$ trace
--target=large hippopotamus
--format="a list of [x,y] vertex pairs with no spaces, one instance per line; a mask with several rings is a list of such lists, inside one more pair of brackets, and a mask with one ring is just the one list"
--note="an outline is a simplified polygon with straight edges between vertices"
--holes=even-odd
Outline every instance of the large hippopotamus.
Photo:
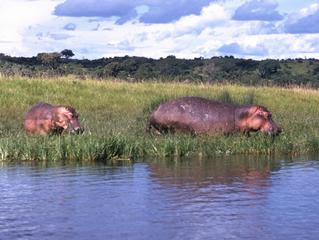
[[27,113],[24,120],[24,128],[28,134],[33,135],[33,134],[46,135],[55,133],[60,134],[65,131],[69,130],[72,133],[83,133],[83,128],[79,125],[78,115],[76,111],[73,107],[67,106],[54,106],[48,103],[40,102],[33,106]]
[[250,132],[259,131],[267,133],[274,136],[279,134],[282,130],[272,119],[272,114],[265,107],[257,105],[235,105],[206,99],[199,97],[184,97],[178,99],[166,102],[162,104],[156,109],[152,113],[149,120],[148,130],[155,129],[158,133],[175,132],[184,132],[196,135],[201,134],[205,134],[212,135],[218,133],[225,133],[225,134],[237,132],[249,133]]

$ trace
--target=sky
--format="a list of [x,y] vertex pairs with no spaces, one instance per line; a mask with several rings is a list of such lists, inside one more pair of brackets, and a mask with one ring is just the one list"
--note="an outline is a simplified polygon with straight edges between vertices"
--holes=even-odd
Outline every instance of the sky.
[[232,56],[244,58],[260,59],[273,58],[277,59],[296,58],[319,58],[319,0],[0,0],[0,53],[13,56],[34,56],[41,52],[59,52],[65,49],[71,49],[77,59],[93,59],[105,57],[124,56],[141,56],[155,58],[165,57],[169,55],[174,55],[179,58],[192,58],[199,57],[210,58],[216,56]]

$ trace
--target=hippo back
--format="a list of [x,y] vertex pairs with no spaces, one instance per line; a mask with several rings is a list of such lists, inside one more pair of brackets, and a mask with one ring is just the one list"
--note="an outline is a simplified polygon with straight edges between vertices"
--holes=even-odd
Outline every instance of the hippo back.
[[184,97],[161,104],[152,114],[150,120],[150,125],[151,125],[160,131],[171,130],[179,130],[185,132],[190,132],[196,134],[222,132],[230,132],[234,131],[234,116],[235,106],[230,104],[220,102],[206,99],[199,97]]
[[54,108],[53,106],[47,103],[41,102],[40,102],[32,106],[30,110],[26,113],[24,121],[24,127],[28,134],[29,133],[41,132],[42,130],[44,134],[49,130],[52,119],[52,112]]

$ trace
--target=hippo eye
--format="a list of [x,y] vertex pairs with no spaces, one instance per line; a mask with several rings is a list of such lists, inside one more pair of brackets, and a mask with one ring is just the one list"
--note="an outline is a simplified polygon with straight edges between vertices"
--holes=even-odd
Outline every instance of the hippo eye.
[[70,121],[72,119],[74,119],[75,115],[74,114],[70,114],[69,117]]
[[267,119],[271,119],[272,115],[272,114],[268,112],[265,114]]
[[75,114],[73,115],[72,116],[73,119],[78,119],[79,117],[79,115],[77,114]]

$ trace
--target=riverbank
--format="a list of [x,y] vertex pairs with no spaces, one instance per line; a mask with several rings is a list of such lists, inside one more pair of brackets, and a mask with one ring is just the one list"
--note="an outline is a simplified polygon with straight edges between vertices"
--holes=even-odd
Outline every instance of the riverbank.
[[[133,83],[114,81],[80,80],[71,78],[48,79],[0,78],[0,161],[22,160],[83,160],[87,161],[130,160],[139,159],[145,157],[167,157],[178,158],[193,155],[210,156],[217,155],[246,153],[253,154],[268,154],[281,153],[296,154],[317,151],[319,147],[319,91],[300,88],[248,87],[232,85],[203,85],[175,83]],[[262,134],[253,134],[249,137],[238,134],[229,136],[199,137],[193,137],[189,135],[177,135],[155,136],[146,133],[145,128],[149,114],[152,108],[163,101],[181,96],[192,96],[204,97],[242,104],[254,103],[266,106],[273,114],[273,118],[284,130],[283,134],[274,139]],[[37,101],[43,101],[55,104],[64,104],[74,106],[80,114],[80,119],[86,130],[83,135],[75,136],[30,137],[25,135],[22,126],[24,113]]]

